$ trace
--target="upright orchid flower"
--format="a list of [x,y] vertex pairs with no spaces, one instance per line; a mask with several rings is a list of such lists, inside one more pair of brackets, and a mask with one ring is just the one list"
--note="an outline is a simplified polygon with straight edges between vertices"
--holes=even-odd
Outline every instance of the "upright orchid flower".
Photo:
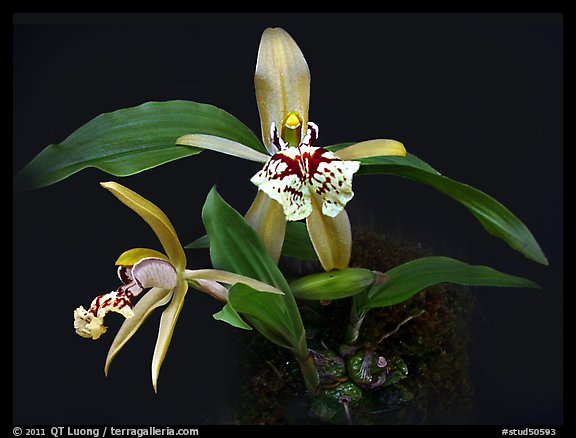
[[345,268],[349,263],[351,251],[351,233],[349,219],[344,207],[353,197],[352,178],[361,165],[358,159],[375,156],[392,155],[404,156],[407,152],[402,144],[393,140],[373,140],[357,143],[333,153],[326,149],[312,145],[318,139],[318,126],[308,120],[310,88],[310,72],[306,61],[299,47],[287,32],[280,28],[269,28],[264,31],[260,43],[255,75],[255,87],[264,144],[269,155],[263,154],[249,147],[228,139],[202,134],[185,135],[177,140],[177,144],[199,147],[213,150],[266,164],[251,180],[260,189],[245,218],[258,233],[273,258],[277,261],[281,253],[286,229],[286,221],[306,220],[309,235],[322,266],[326,271]]
[[86,338],[97,339],[108,330],[104,325],[104,318],[108,312],[120,313],[126,318],[111,346],[106,360],[105,371],[107,373],[112,360],[125,344],[134,334],[155,308],[168,304],[162,315],[155,349],[152,362],[152,380],[155,391],[160,369],[170,343],[176,322],[183,305],[189,285],[200,291],[208,293],[221,301],[227,302],[228,289],[219,283],[230,284],[243,283],[257,290],[270,293],[283,294],[278,289],[256,280],[233,273],[212,269],[192,270],[186,269],[186,257],[175,230],[166,215],[155,205],[136,193],[117,183],[110,182],[101,184],[122,202],[145,220],[156,234],[164,248],[165,254],[152,249],[136,248],[124,252],[116,261],[118,276],[122,284],[115,291],[96,297],[87,310],[80,306],[74,312],[74,328],[79,335]]

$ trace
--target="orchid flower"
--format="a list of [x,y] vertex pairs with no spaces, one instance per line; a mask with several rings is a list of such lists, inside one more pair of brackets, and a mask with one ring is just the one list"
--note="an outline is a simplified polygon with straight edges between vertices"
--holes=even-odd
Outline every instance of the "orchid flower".
[[289,34],[281,28],[269,28],[264,31],[260,43],[255,74],[255,90],[260,116],[263,139],[268,155],[262,153],[242,144],[225,138],[202,134],[191,134],[180,137],[175,143],[213,150],[264,164],[263,168],[250,179],[260,189],[245,218],[260,236],[274,260],[278,261],[282,249],[286,228],[286,221],[306,220],[309,236],[324,270],[341,269],[348,266],[351,252],[351,234],[349,218],[344,208],[353,197],[352,178],[361,165],[358,159],[375,156],[394,155],[403,156],[407,153],[401,142],[380,139],[360,142],[334,152],[312,145],[318,138],[318,126],[308,120],[310,88],[310,74],[308,65],[299,47]]
[[165,254],[155,250],[146,248],[133,248],[120,255],[116,262],[118,276],[122,284],[115,291],[95,297],[88,310],[81,306],[74,311],[74,326],[76,333],[85,338],[98,339],[106,332],[107,328],[104,324],[104,318],[109,311],[119,313],[126,318],[111,346],[106,360],[105,373],[107,374],[111,361],[125,344],[134,334],[155,308],[168,304],[162,315],[155,349],[152,362],[152,380],[155,391],[160,369],[170,343],[176,322],[183,305],[189,285],[200,291],[208,293],[223,302],[227,302],[228,289],[220,283],[232,285],[238,283],[243,283],[259,291],[280,294],[281,291],[265,283],[233,273],[211,269],[192,270],[186,269],[186,257],[175,230],[166,215],[155,205],[138,194],[119,184],[112,182],[100,184],[145,220],[156,234],[164,248]]

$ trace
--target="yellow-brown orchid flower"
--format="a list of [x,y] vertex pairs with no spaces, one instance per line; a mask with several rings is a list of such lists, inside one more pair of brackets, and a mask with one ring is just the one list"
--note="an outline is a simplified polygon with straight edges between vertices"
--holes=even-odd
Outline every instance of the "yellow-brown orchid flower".
[[[118,275],[122,285],[115,291],[96,297],[87,310],[80,306],[74,312],[74,328],[79,335],[86,338],[97,339],[108,330],[104,325],[104,318],[109,311],[122,314],[126,319],[120,328],[111,346],[106,359],[105,370],[106,375],[113,359],[125,344],[135,333],[153,310],[160,306],[168,304],[162,315],[152,362],[152,380],[155,391],[160,369],[170,343],[176,322],[182,308],[189,285],[200,291],[208,293],[223,302],[227,301],[228,289],[220,283],[232,285],[238,283],[242,283],[262,292],[282,294],[277,288],[264,283],[238,274],[212,269],[190,270],[186,268],[186,257],[177,235],[169,219],[156,205],[122,185],[112,182],[100,184],[146,221],[158,237],[166,254],[151,249],[135,248],[125,252],[117,259]],[[138,302],[133,303],[138,296]]]
[[360,167],[359,159],[374,156],[397,155],[402,156],[406,154],[404,146],[397,141],[379,139],[357,143],[333,153],[323,148],[312,145],[318,137],[318,126],[308,120],[310,88],[310,74],[308,65],[299,47],[287,32],[280,28],[269,28],[264,31],[260,43],[255,75],[255,90],[260,115],[263,140],[269,155],[265,155],[239,143],[224,138],[201,134],[191,134],[178,138],[177,144],[205,148],[259,162],[265,163],[264,168],[252,177],[251,181],[260,189],[245,218],[259,235],[273,258],[277,261],[281,253],[287,222],[305,219],[310,238],[320,261],[325,271],[344,268],[349,264],[351,249],[351,236],[350,223],[344,207],[353,197],[352,176]]

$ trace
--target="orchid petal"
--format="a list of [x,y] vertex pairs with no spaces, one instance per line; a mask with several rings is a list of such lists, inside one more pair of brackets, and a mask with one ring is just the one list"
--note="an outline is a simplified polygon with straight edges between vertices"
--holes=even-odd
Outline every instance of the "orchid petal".
[[310,185],[314,192],[320,196],[322,200],[322,214],[332,217],[336,217],[353,197],[352,184],[353,174],[359,170],[360,166],[360,161],[340,160],[335,154],[325,149],[311,146],[304,145],[300,147],[304,163],[307,163],[307,178]]
[[155,391],[157,391],[157,382],[161,366],[163,362],[169,346],[179,314],[183,306],[185,297],[188,289],[188,283],[184,280],[180,280],[173,291],[173,297],[170,303],[163,313],[161,318],[158,336],[153,356],[151,369],[153,386]]
[[115,337],[110,348],[106,359],[104,372],[107,376],[111,362],[118,353],[151,314],[153,310],[160,306],[167,304],[172,296],[172,291],[168,289],[153,288],[141,297],[133,308],[133,317],[125,320]]
[[329,271],[333,269],[342,269],[347,267],[350,259],[352,242],[350,222],[347,214],[344,209],[334,218],[325,215],[321,213],[322,199],[317,195],[313,194],[311,198],[313,205],[312,213],[308,217],[306,222],[310,238],[320,261],[325,271]]
[[264,244],[275,263],[278,263],[281,254],[286,228],[286,220],[282,206],[277,202],[272,199],[263,192],[259,190],[255,200],[246,214],[245,219],[256,232]]
[[184,270],[186,263],[186,257],[177,235],[170,221],[167,217],[157,206],[133,191],[115,182],[107,182],[100,185],[108,190],[122,202],[144,219],[153,230],[159,239],[171,262],[178,272]]
[[213,297],[225,303],[228,301],[228,289],[216,281],[209,280],[203,279],[194,279],[189,281],[189,285],[198,290],[207,293]]
[[273,122],[279,127],[283,127],[285,119],[291,111],[298,114],[302,121],[302,126],[307,127],[310,89],[310,72],[306,61],[299,47],[289,34],[281,28],[268,28],[263,33],[260,43],[255,74],[255,85],[256,95],[261,121],[261,127],[264,144],[271,153],[269,129]]
[[206,149],[222,153],[244,159],[252,161],[264,163],[269,159],[269,156],[257,151],[252,148],[238,142],[221,137],[204,134],[189,134],[181,137],[176,140],[176,145],[183,145]]
[[354,160],[364,158],[379,156],[406,156],[406,150],[403,144],[397,141],[388,139],[375,139],[357,143],[341,149],[333,153],[342,160]]
[[162,253],[158,251],[152,249],[146,248],[135,248],[128,250],[121,254],[116,261],[114,265],[121,266],[134,266],[138,262],[144,258],[150,258],[150,257],[162,259],[168,261],[168,258]]
[[241,283],[247,285],[256,290],[270,293],[284,295],[284,292],[268,284],[245,276],[230,272],[212,269],[202,269],[200,270],[186,270],[184,273],[184,278],[188,280],[196,280],[200,279],[216,281],[222,283],[233,285],[237,283]]

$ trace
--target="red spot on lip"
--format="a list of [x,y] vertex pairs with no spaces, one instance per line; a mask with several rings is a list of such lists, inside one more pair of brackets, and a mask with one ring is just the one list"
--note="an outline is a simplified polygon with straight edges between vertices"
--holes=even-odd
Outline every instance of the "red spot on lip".
[[132,303],[133,295],[131,292],[127,291],[128,292],[119,292],[115,298],[109,296],[104,299],[107,294],[101,295],[96,297],[95,301],[90,308],[89,311],[91,313],[96,317],[98,314],[98,312],[101,308],[109,306],[112,304],[115,308],[127,306],[131,307]]
[[[318,169],[321,163],[329,163],[335,161],[339,161],[338,158],[327,157],[323,154],[330,152],[323,148],[319,147],[314,149],[311,153],[307,151],[302,154],[303,158],[306,160],[307,166],[307,173],[309,182],[311,183],[312,178],[318,173]],[[335,178],[334,172],[330,172],[331,176]],[[327,178],[326,182],[329,182],[329,178]]]
[[318,195],[322,195],[330,190],[330,187],[334,187],[331,183],[331,177],[336,178],[335,174],[330,170],[329,175],[331,176],[325,175],[325,181],[322,182],[316,178],[319,172],[319,166],[323,163],[329,163],[335,161],[339,161],[341,160],[335,157],[325,156],[330,152],[325,149],[319,147],[310,152],[307,151],[302,154],[304,159],[307,164],[308,183],[313,184],[312,179],[316,180],[316,185],[321,185],[315,190]]
[[292,197],[296,197],[300,198],[303,196],[302,192],[292,187],[287,186],[284,188],[284,192],[291,193]]
[[[300,156],[292,158],[283,153],[277,153],[269,160],[264,169],[265,172],[273,176],[274,179],[282,179],[288,176],[293,175],[297,175],[299,179],[304,180],[304,172],[300,160]],[[279,162],[283,162],[287,167],[282,172],[274,173],[270,173],[270,165]]]

